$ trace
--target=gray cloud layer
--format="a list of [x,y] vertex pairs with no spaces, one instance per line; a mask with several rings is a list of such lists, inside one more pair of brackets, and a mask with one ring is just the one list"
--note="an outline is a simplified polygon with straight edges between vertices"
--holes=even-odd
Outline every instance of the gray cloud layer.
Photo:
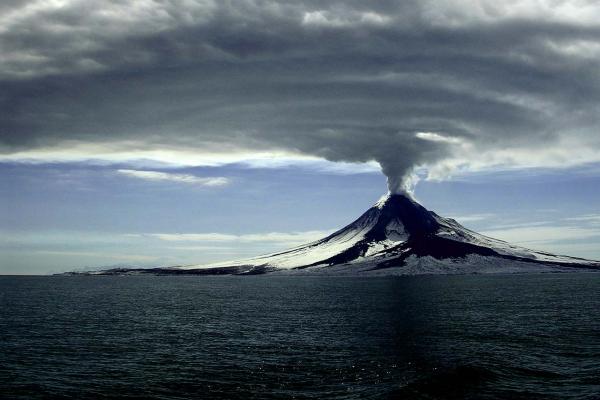
[[78,143],[111,143],[136,150],[162,148],[204,151],[281,150],[318,156],[335,161],[379,161],[393,191],[400,191],[415,166],[428,166],[438,176],[457,167],[499,164],[520,165],[561,165],[600,160],[599,109],[600,79],[600,6],[590,1],[516,1],[507,6],[490,1],[217,1],[57,1],[4,2],[0,8],[0,151],[5,154],[57,146],[68,149]]

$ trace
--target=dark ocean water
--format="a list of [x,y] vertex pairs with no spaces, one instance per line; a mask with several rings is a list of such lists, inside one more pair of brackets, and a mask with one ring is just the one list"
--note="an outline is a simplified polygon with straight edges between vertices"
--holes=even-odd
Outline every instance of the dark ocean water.
[[0,277],[0,397],[8,399],[67,398],[252,399],[600,399],[600,273],[485,276],[441,276],[391,278],[255,277],[166,277],[144,276],[102,277]]

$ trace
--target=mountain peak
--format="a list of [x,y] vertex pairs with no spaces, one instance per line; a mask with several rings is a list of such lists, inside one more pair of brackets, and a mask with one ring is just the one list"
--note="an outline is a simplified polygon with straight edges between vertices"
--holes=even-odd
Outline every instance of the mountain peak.
[[388,191],[386,194],[379,198],[379,200],[375,203],[373,207],[381,209],[387,205],[385,204],[396,202],[400,200],[405,199],[414,203],[417,203],[413,196],[406,192],[400,193],[392,193]]
[[381,209],[389,200],[391,196],[392,197],[393,196],[391,192],[387,192],[386,194],[379,198],[379,200],[375,203],[373,207]]
[[405,194],[394,194],[388,193],[379,200],[372,209],[378,210],[378,219],[377,223],[373,228],[375,237],[372,239],[379,240],[385,238],[384,232],[386,227],[391,223],[395,223],[403,225],[407,234],[420,236],[434,233],[438,230],[439,225],[433,213],[426,209],[409,196]]

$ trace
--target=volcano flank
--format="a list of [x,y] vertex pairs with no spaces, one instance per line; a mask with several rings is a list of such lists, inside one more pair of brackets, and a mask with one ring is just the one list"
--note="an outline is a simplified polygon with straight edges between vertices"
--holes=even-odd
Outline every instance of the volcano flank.
[[600,262],[536,251],[517,246],[473,232],[452,219],[442,217],[426,209],[406,194],[388,194],[349,225],[320,240],[281,252],[244,260],[205,265],[145,269],[123,268],[100,271],[94,274],[121,274],[144,273],[167,274],[255,274],[270,273],[303,274],[365,275],[398,275],[476,273],[551,272],[565,272],[573,270],[600,270]]

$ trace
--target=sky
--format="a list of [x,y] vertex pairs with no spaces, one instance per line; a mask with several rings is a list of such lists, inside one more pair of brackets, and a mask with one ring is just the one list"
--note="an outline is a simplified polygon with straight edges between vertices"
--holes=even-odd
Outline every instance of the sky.
[[157,266],[213,262],[276,251],[319,238],[355,219],[387,191],[413,194],[425,206],[482,233],[536,249],[600,260],[600,4],[592,1],[518,0],[504,2],[452,0],[432,1],[192,1],[7,0],[0,3],[0,274],[41,274],[116,265]]

